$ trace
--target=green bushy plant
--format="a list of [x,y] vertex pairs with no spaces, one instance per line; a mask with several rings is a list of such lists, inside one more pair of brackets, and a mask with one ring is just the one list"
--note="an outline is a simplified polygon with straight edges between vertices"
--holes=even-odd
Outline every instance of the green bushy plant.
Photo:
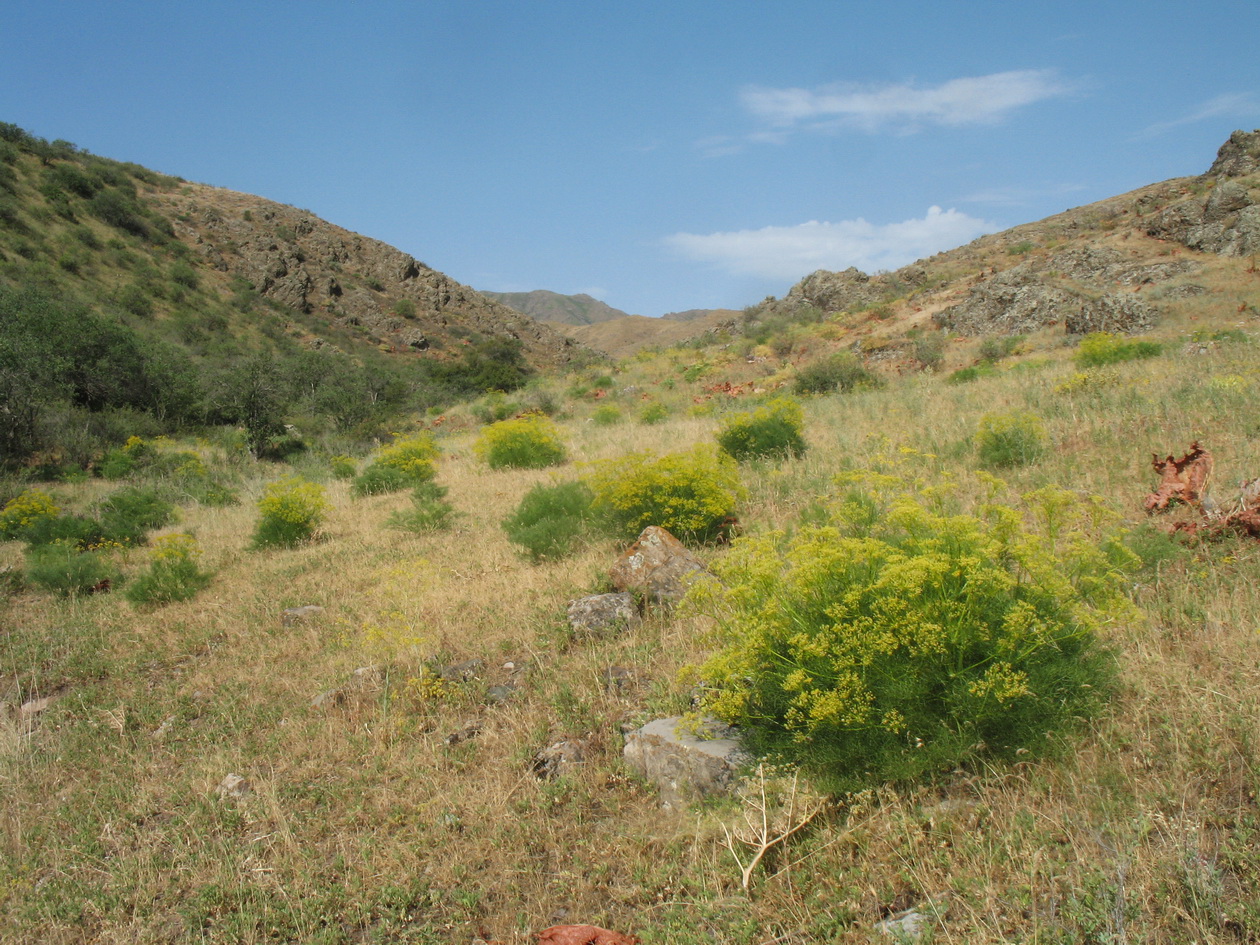
[[443,530],[450,527],[455,510],[445,499],[448,490],[431,482],[414,487],[411,499],[412,504],[410,508],[392,514],[387,521],[387,527],[417,533]]
[[356,496],[374,495],[399,491],[431,481],[436,473],[434,463],[439,451],[432,437],[427,434],[419,434],[411,437],[401,438],[378,452],[372,462],[353,480],[352,491]]
[[981,417],[975,439],[978,454],[984,464],[999,468],[1008,468],[1030,464],[1038,460],[1045,452],[1048,438],[1042,421],[1034,414],[1023,412],[1013,412],[1002,414],[987,414]]
[[536,561],[560,558],[575,551],[580,541],[592,531],[592,489],[585,482],[574,481],[552,485],[538,484],[527,492],[512,515],[503,520],[502,526],[509,540],[520,548],[523,554]]
[[1112,364],[1130,360],[1144,359],[1161,355],[1163,348],[1159,343],[1145,340],[1128,340],[1108,332],[1095,332],[1081,338],[1074,360],[1082,367],[1094,367]]
[[958,385],[971,382],[984,377],[992,376],[997,373],[988,361],[981,364],[969,366],[953,371],[945,378],[946,382],[952,385]]
[[334,477],[338,479],[353,479],[357,472],[358,466],[357,462],[353,457],[346,455],[336,455],[329,458],[329,466]]
[[476,452],[491,469],[520,468],[543,468],[563,463],[566,458],[566,451],[556,424],[541,414],[531,414],[519,418],[497,422],[484,428],[474,446]]
[[124,545],[142,544],[148,531],[165,526],[175,519],[175,506],[162,497],[156,488],[149,487],[133,487],[122,489],[106,497],[99,505],[99,518],[105,537]]
[[668,418],[669,414],[668,408],[663,404],[659,402],[654,402],[646,405],[642,408],[638,416],[639,423],[646,425],[653,425],[662,422]]
[[802,434],[803,422],[803,411],[799,403],[788,398],[776,398],[763,405],[733,415],[724,422],[717,436],[718,445],[738,462],[767,457],[784,458],[803,455],[807,448]]
[[1025,496],[1025,510],[985,504],[974,515],[954,514],[903,481],[860,472],[843,480],[852,491],[831,506],[825,523],[740,540],[713,566],[720,580],[693,589],[689,603],[716,618],[716,652],[693,674],[706,685],[701,709],[744,728],[753,749],[803,766],[835,790],[849,790],[946,771],[980,757],[1008,758],[1042,749],[1100,707],[1114,664],[1099,635],[1109,622],[1131,611],[1123,593],[1125,575],[1135,564],[1099,501],[1051,488]]
[[610,426],[619,423],[622,419],[621,411],[615,406],[611,404],[603,404],[594,410],[591,417],[592,421],[597,425],[602,426]]
[[8,501],[0,512],[0,540],[26,540],[28,535],[43,522],[58,518],[62,512],[50,494],[38,489],[29,489]]
[[127,585],[125,596],[134,604],[162,604],[190,599],[211,582],[212,575],[202,570],[199,565],[200,550],[194,538],[187,534],[174,534],[156,538],[150,557],[149,570]]
[[648,525],[662,526],[681,540],[695,542],[713,541],[725,536],[733,522],[736,508],[744,493],[734,460],[714,446],[701,445],[687,451],[658,456],[650,451],[596,463],[589,480],[594,496],[593,510],[607,520],[616,534],[624,538],[634,538]]
[[800,368],[794,381],[794,389],[797,394],[824,394],[836,391],[847,392],[864,388],[877,388],[883,385],[877,375],[867,369],[857,356],[847,351],[840,351]]
[[29,548],[26,555],[26,582],[65,596],[71,596],[108,590],[118,580],[119,572],[106,552],[80,549],[75,543],[59,541]]
[[314,538],[330,507],[323,487],[295,476],[289,476],[268,485],[264,495],[258,502],[260,516],[253,538],[255,548],[278,547],[292,547]]

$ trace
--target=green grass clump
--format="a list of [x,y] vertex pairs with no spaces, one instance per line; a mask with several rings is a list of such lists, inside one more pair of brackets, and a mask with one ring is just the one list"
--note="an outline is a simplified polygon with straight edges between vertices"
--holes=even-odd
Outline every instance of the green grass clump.
[[803,455],[807,448],[803,435],[803,411],[799,403],[788,398],[775,398],[765,404],[729,417],[723,424],[717,436],[718,446],[738,462],[767,457],[783,459]]
[[1077,364],[1083,367],[1097,367],[1131,360],[1146,359],[1162,354],[1163,346],[1156,342],[1140,340],[1132,341],[1108,332],[1096,332],[1087,335],[1081,339],[1075,357]]
[[647,526],[656,525],[665,528],[681,540],[693,542],[713,541],[725,536],[734,520],[736,508],[744,493],[734,460],[712,446],[699,445],[693,449],[659,456],[649,451],[597,463],[589,481],[595,497],[593,508],[598,515],[606,516],[617,536],[634,539]]
[[375,495],[395,492],[430,481],[437,475],[434,463],[439,451],[432,437],[426,433],[410,437],[400,438],[377,453],[373,461],[352,481],[352,493],[357,496]]
[[1036,415],[1024,412],[1015,412],[1003,414],[987,414],[981,417],[975,439],[977,450],[981,461],[986,465],[999,468],[1008,468],[1030,464],[1038,460],[1045,452],[1048,439],[1043,423]]
[[531,414],[519,418],[501,421],[487,426],[474,445],[475,451],[491,469],[523,468],[534,469],[562,464],[567,456],[558,428],[551,420],[541,414]]
[[[1098,710],[1112,674],[1113,659],[1098,637],[1112,614],[1124,611],[1124,577],[1136,560],[1101,523],[1098,504],[1052,488],[1023,497],[1032,516],[1055,524],[1041,532],[1027,527],[1019,509],[985,506],[975,515],[957,515],[933,508],[905,484],[877,494],[855,490],[836,505],[827,523],[804,527],[790,537],[781,532],[740,540],[714,566],[720,580],[693,592],[693,603],[717,618],[719,651],[695,671],[708,687],[702,709],[746,729],[755,749],[802,766],[834,790],[847,791],[944,772],[982,757],[1010,758],[1047,747],[1047,736],[1061,735]],[[864,474],[854,473],[848,481],[860,485]]]
[[415,487],[411,498],[412,504],[410,508],[392,514],[386,522],[387,526],[394,529],[418,533],[444,530],[450,527],[455,510],[445,499],[448,490],[431,482],[427,482]]
[[201,570],[198,562],[201,552],[194,538],[186,534],[173,534],[156,539],[151,553],[149,570],[127,585],[125,596],[134,604],[151,604],[158,605],[190,599],[210,583],[213,575]]
[[846,392],[866,388],[877,388],[882,386],[879,377],[867,368],[856,355],[847,351],[841,351],[806,365],[799,370],[794,381],[794,391],[798,394],[823,394],[835,392]]
[[31,547],[26,554],[26,582],[64,596],[73,596],[107,590],[118,580],[119,572],[106,552],[80,549],[74,542],[59,542]]
[[254,548],[293,547],[314,538],[330,507],[323,487],[295,476],[290,476],[270,484],[258,504],[260,515],[253,538]]
[[552,485],[538,484],[527,492],[514,512],[501,523],[509,540],[520,548],[522,553],[535,562],[560,558],[572,553],[592,530],[593,516],[592,507],[594,496],[590,487],[584,482],[575,481]]

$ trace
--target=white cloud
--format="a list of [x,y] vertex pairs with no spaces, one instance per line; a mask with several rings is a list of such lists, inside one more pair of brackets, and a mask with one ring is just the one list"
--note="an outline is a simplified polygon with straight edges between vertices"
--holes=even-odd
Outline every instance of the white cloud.
[[1216,97],[1204,103],[1191,112],[1178,118],[1150,125],[1141,133],[1141,137],[1151,137],[1163,134],[1175,128],[1213,118],[1224,116],[1232,116],[1238,118],[1249,118],[1260,114],[1260,106],[1255,95],[1251,93],[1228,93]]
[[824,86],[813,89],[748,87],[741,94],[741,102],[750,112],[781,132],[796,128],[819,129],[854,127],[870,132],[889,126],[907,132],[925,124],[952,126],[997,123],[1018,108],[1070,93],[1076,86],[1059,79],[1052,70],[1017,70],[983,76],[954,79],[936,86],[920,87],[910,84],[865,85],[844,83]]
[[798,279],[817,269],[841,270],[853,265],[867,273],[894,269],[913,261],[962,244],[997,229],[997,225],[957,211],[932,206],[923,218],[880,226],[862,219],[834,222],[813,221],[793,226],[768,226],[760,229],[706,234],[677,233],[664,239],[667,246],[684,258],[709,263],[740,276]]

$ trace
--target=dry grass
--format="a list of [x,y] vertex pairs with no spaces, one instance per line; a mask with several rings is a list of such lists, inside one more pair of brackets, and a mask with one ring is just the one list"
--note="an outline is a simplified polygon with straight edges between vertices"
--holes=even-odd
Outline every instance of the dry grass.
[[[1054,758],[999,769],[959,771],[930,786],[882,791],[835,806],[763,862],[745,896],[721,826],[743,822],[728,802],[668,814],[620,766],[621,728],[684,705],[676,670],[704,653],[699,618],[654,613],[635,631],[613,639],[571,640],[561,616],[568,599],[600,590],[617,547],[598,541],[567,560],[532,566],[516,554],[498,526],[532,484],[581,475],[581,464],[641,449],[671,450],[712,439],[718,417],[687,415],[705,383],[765,369],[727,357],[708,379],[668,387],[692,352],[625,364],[614,397],[629,418],[646,390],[671,405],[673,418],[658,426],[589,424],[584,401],[565,425],[573,463],[552,471],[490,471],[473,457],[470,431],[445,438],[438,478],[459,514],[451,530],[416,536],[384,527],[406,494],[353,500],[342,482],[327,485],[334,508],[321,541],[290,551],[246,551],[263,477],[248,481],[240,507],[186,508],[176,529],[196,533],[216,581],[193,601],[138,611],[113,594],[60,602],[24,589],[0,608],[0,668],[31,697],[56,694],[57,702],[24,730],[11,711],[0,719],[0,792],[4,796],[0,940],[15,942],[464,942],[480,927],[507,943],[557,921],[588,922],[639,933],[646,943],[867,942],[881,917],[912,906],[937,912],[934,943],[1245,942],[1260,937],[1260,815],[1255,757],[1260,701],[1260,548],[1238,539],[1175,554],[1136,578],[1133,593],[1146,618],[1114,631],[1125,682],[1110,712]],[[1053,483],[1098,494],[1137,525],[1152,452],[1180,452],[1196,437],[1216,453],[1218,495],[1260,470],[1255,407],[1260,356],[1254,344],[1219,343],[1200,355],[1173,344],[1161,359],[1116,366],[1117,383],[1068,395],[1055,389],[1073,369],[1058,350],[1046,365],[951,387],[926,374],[895,379],[887,390],[813,400],[807,406],[807,455],[784,464],[745,469],[747,530],[792,526],[844,468],[862,468],[890,450],[928,480],[954,479],[964,497],[978,490],[973,436],[982,413],[1030,409],[1047,423],[1052,455],[1007,476],[1014,492]],[[587,740],[587,761],[557,782],[540,781],[530,769],[534,752],[563,737]],[[479,680],[437,686],[425,672],[473,657],[484,661]],[[248,778],[254,790],[242,799],[219,799],[215,788],[229,772]],[[612,665],[631,668],[639,681],[623,693],[605,689],[602,671]],[[282,610],[312,603],[326,608],[318,619],[285,628]],[[57,488],[80,506],[107,487],[91,483]],[[486,698],[490,685],[520,685],[502,705]],[[0,546],[0,564],[20,561],[20,548]],[[1237,322],[1217,311],[1213,328]]]

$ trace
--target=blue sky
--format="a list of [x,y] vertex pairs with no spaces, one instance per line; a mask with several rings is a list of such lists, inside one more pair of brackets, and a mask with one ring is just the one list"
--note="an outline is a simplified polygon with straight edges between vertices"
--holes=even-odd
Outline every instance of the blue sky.
[[309,209],[332,222],[395,245],[463,283],[487,290],[587,292],[625,311],[649,315],[700,307],[741,307],[785,291],[814,268],[884,270],[1001,229],[1171,177],[1201,173],[1232,129],[1260,127],[1260,5],[1254,1],[1015,3],[656,0],[414,0],[410,2],[7,2],[0,42],[0,117],[48,139],[65,138],[95,153]]

